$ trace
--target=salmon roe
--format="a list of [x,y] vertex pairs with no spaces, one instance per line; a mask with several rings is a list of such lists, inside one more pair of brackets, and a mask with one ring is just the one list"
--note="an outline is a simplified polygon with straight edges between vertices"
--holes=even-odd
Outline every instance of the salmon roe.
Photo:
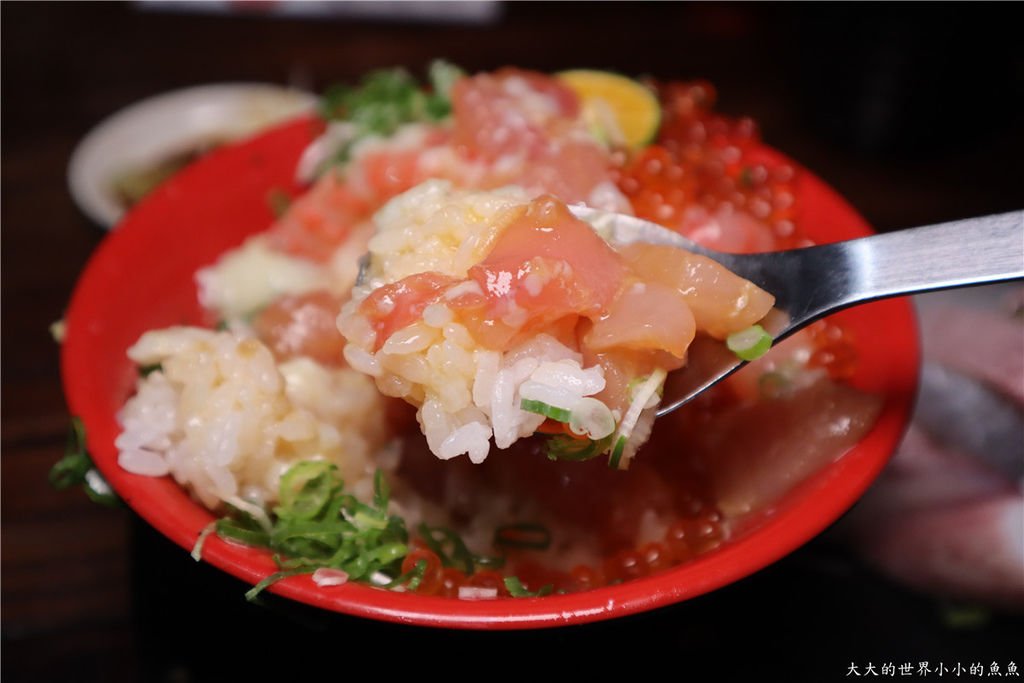
[[787,164],[768,165],[757,160],[755,149],[760,137],[755,122],[749,118],[732,119],[713,112],[716,95],[713,86],[703,81],[682,83],[654,84],[663,106],[663,121],[656,143],[633,155],[620,157],[616,180],[620,189],[630,200],[637,215],[685,233],[694,209],[702,207],[708,214],[724,208],[743,212],[770,228],[772,237],[769,248],[784,249],[802,245],[806,240],[797,232],[795,190],[796,169]]
[[810,328],[815,349],[808,362],[808,366],[826,369],[833,380],[847,380],[852,377],[856,369],[858,357],[851,333],[843,327],[830,320],[823,320],[813,324]]
[[508,596],[509,594],[504,582],[504,576],[499,572],[495,570],[480,570],[469,576],[465,584],[467,586],[477,588],[492,588],[497,590],[498,596]]

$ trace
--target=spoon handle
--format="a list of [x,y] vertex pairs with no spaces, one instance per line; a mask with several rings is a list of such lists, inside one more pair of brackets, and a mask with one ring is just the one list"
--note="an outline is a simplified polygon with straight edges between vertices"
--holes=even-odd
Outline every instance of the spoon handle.
[[968,219],[894,232],[845,242],[840,245],[847,253],[845,261],[850,269],[848,300],[836,302],[841,306],[897,295],[988,283],[1024,277],[1024,210]]
[[775,295],[777,307],[788,315],[788,323],[769,330],[776,339],[781,339],[823,316],[852,305],[898,295],[1024,278],[1024,210],[1008,213],[944,223],[796,250],[745,256],[727,256],[723,264]]

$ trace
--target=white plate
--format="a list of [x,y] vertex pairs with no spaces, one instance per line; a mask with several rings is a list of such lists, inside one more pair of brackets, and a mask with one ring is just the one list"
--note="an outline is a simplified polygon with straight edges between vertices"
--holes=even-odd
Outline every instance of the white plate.
[[76,147],[68,167],[68,181],[71,193],[79,207],[96,222],[108,228],[113,227],[123,214],[124,208],[113,192],[114,179],[121,173],[153,165],[179,154],[213,142],[221,143],[246,137],[312,109],[316,101],[314,96],[305,92],[267,84],[232,83],[200,86],[174,91],[144,100],[119,111],[94,128]]

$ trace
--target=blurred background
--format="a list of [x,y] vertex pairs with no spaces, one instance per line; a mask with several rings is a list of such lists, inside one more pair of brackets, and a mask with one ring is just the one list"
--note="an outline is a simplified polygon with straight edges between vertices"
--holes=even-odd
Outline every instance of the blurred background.
[[352,674],[346,650],[372,663],[382,654],[409,653],[409,669],[387,662],[381,672],[457,671],[472,652],[500,666],[538,666],[540,656],[569,657],[580,667],[627,655],[634,669],[666,661],[674,675],[703,674],[710,680],[775,675],[792,680],[832,680],[857,666],[932,662],[1022,667],[1024,622],[1004,605],[952,601],[903,585],[864,560],[841,529],[832,531],[758,575],[676,607],[612,623],[542,633],[470,635],[391,626],[324,614],[272,600],[263,608],[244,604],[240,583],[190,559],[123,510],[95,507],[79,492],[50,490],[46,471],[61,455],[68,422],[49,325],[60,317],[80,270],[105,233],[75,206],[64,179],[73,148],[92,127],[121,108],[159,93],[202,83],[255,81],[319,91],[335,81],[351,82],[368,69],[399,65],[421,74],[431,59],[441,56],[473,72],[511,64],[546,71],[585,66],[665,79],[709,79],[718,89],[720,111],[758,120],[764,140],[823,177],[880,231],[1022,208],[1024,59],[1013,5],[855,5],[659,3],[197,3],[142,2],[113,4],[9,3],[2,4],[2,277],[3,307],[2,563],[3,673],[5,681],[239,680],[245,672],[300,674],[306,667],[328,666],[338,675]]

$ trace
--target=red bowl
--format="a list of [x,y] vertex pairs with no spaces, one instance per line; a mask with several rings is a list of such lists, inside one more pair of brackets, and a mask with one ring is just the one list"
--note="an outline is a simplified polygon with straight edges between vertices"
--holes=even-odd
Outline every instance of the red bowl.
[[[66,336],[62,351],[63,380],[71,411],[83,419],[93,460],[122,499],[160,532],[185,549],[191,549],[202,529],[213,520],[213,515],[191,499],[170,477],[153,478],[131,474],[118,467],[114,440],[120,430],[115,416],[134,388],[136,373],[125,352],[145,330],[176,324],[199,324],[202,319],[193,279],[195,271],[271,224],[273,217],[267,197],[272,190],[299,193],[293,174],[300,152],[316,133],[316,123],[301,119],[247,142],[218,150],[170,180],[132,211],[93,255],[75,289],[66,317]],[[328,610],[389,621],[464,628],[509,629],[582,623],[636,613],[691,598],[740,579],[781,558],[822,531],[852,505],[880,472],[898,443],[909,416],[917,380],[919,352],[912,307],[905,300],[890,300],[849,310],[837,315],[858,342],[860,365],[854,384],[884,396],[884,408],[872,431],[849,452],[789,492],[754,530],[687,564],[653,576],[577,594],[474,602],[398,593],[352,584],[322,590],[307,576],[291,577],[272,586],[271,591]],[[868,224],[838,194],[808,172],[802,172],[797,183],[803,231],[819,243],[870,235]],[[254,585],[276,569],[268,553],[209,538],[202,559]],[[767,160],[786,160],[770,149],[760,151]]]

